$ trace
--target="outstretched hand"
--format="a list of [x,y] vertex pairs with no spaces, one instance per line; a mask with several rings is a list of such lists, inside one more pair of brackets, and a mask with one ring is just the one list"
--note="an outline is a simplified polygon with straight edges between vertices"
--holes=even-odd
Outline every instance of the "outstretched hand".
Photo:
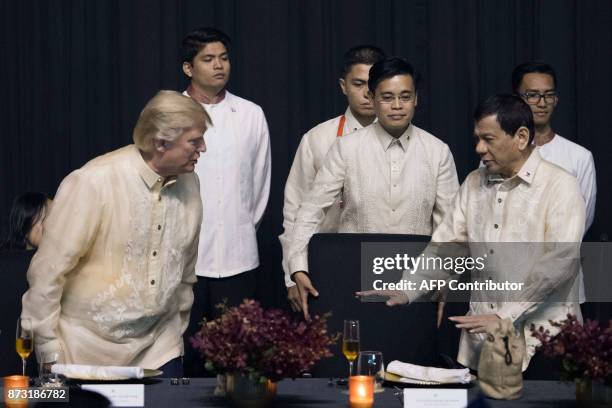
[[450,320],[456,323],[455,327],[461,329],[465,329],[469,331],[469,333],[485,333],[487,325],[501,319],[495,314],[481,314],[477,315],[455,316],[449,317],[449,321]]
[[379,296],[387,298],[386,303],[387,306],[394,306],[407,304],[409,301],[408,295],[405,292],[397,290],[370,290],[357,292],[356,291],[355,295],[361,298],[375,296]]

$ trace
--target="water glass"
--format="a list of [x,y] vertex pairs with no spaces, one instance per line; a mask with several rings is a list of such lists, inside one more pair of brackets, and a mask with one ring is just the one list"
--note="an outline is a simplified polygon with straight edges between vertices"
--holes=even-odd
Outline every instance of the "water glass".
[[38,384],[40,387],[49,388],[61,387],[64,386],[63,382],[60,376],[56,374],[51,371],[52,363],[57,363],[59,357],[59,353],[55,352],[45,353],[42,357],[42,362],[39,363],[39,371]]
[[359,352],[357,368],[357,375],[369,376],[373,376],[375,380],[375,387],[381,390],[384,379],[384,365],[382,352],[378,351],[362,351]]

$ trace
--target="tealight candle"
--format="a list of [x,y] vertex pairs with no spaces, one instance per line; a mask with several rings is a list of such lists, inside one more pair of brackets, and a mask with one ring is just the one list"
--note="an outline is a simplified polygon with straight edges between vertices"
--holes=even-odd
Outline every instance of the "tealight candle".
[[27,390],[29,385],[29,377],[20,375],[14,375],[10,376],[4,377],[4,400],[6,407],[15,408],[20,408],[28,406],[28,398],[19,398],[23,395],[16,390]]
[[351,376],[349,379],[349,402],[351,408],[369,408],[373,406],[374,398],[374,376]]

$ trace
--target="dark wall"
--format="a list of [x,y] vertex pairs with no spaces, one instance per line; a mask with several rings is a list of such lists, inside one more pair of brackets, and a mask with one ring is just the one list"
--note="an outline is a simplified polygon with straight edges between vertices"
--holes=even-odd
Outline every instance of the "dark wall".
[[160,88],[182,90],[187,85],[180,68],[179,46],[181,37],[194,26],[211,25],[225,30],[233,39],[230,90],[263,106],[271,130],[273,166],[272,187],[267,213],[259,231],[262,260],[262,294],[269,300],[283,293],[280,277],[280,248],[276,236],[281,232],[283,191],[285,180],[301,135],[312,126],[342,112],[346,106],[336,84],[342,51],[358,43],[373,43],[410,60],[423,74],[415,123],[450,144],[461,180],[478,162],[473,150],[471,113],[477,101],[496,91],[510,91],[510,72],[515,64],[533,58],[549,61],[558,71],[560,102],[554,120],[555,130],[593,151],[598,174],[597,217],[588,237],[598,241],[602,233],[610,232],[611,176],[612,151],[608,120],[612,107],[612,3],[608,1],[531,0],[449,1],[421,0],[332,0],[291,1],[283,0],[165,1],[91,0],[59,1],[5,0],[0,2],[0,79],[1,83],[0,214],[4,227],[12,197],[26,189],[54,193],[63,177],[97,155],[131,142],[132,127],[144,103]]

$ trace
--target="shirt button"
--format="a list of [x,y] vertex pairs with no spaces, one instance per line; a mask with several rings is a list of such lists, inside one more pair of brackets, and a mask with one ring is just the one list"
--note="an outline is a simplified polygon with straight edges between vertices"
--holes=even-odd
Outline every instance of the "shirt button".
[[499,197],[497,201],[499,202],[497,203],[502,203],[502,199],[500,198]]
[[151,280],[150,283],[152,285],[156,284],[155,283],[155,280]]
[[157,225],[157,230],[161,230],[161,225]]
[[392,212],[395,212],[396,210],[397,209],[392,209]]
[[494,254],[494,250],[492,248],[489,252],[490,254]]
[[397,187],[397,184],[394,184],[393,187]]
[[499,228],[499,225],[498,224],[494,224],[494,228],[497,229]]
[[158,182],[162,182],[163,180],[161,177],[157,179]]
[[157,255],[157,251],[153,251],[152,255],[155,256]]

